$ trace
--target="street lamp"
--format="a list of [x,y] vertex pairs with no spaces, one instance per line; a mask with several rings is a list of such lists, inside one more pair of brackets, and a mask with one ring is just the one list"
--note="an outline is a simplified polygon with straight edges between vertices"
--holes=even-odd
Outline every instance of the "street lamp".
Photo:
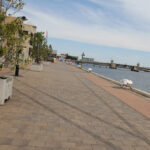
[[81,56],[82,56],[81,63],[81,67],[82,69],[83,57],[85,56],[84,51]]

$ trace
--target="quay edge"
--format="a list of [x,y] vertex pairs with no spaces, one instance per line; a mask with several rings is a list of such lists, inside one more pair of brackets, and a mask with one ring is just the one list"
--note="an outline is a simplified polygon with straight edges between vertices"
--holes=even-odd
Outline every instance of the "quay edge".
[[[131,91],[138,94],[148,98],[150,98],[150,93],[134,88],[130,88],[132,89],[128,89]],[[101,75],[97,73],[93,72],[90,72],[93,74],[99,77],[111,82],[117,85],[121,86],[121,83],[120,82],[109,78]],[[79,68],[82,69],[82,70],[87,72],[89,71],[83,68]]]

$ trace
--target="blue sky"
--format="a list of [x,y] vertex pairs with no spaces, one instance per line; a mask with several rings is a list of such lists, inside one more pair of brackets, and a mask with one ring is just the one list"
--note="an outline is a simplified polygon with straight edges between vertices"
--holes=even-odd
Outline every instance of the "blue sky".
[[59,53],[67,53],[78,56],[84,51],[87,57],[93,57],[97,60],[106,62],[114,59],[115,62],[129,64],[135,64],[139,62],[143,66],[150,66],[150,10],[149,8],[150,4],[150,0],[41,0],[25,0],[26,5],[22,11],[17,15],[25,15],[31,22],[37,26],[38,31],[48,31],[49,35],[48,42],[52,44],[54,49],[57,49]]

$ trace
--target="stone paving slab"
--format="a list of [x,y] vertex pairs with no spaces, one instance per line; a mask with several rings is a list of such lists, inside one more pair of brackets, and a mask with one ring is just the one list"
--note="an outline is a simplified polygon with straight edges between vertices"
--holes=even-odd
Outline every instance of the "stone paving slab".
[[2,75],[6,73],[11,72],[11,69],[9,68],[2,68],[4,69],[0,70],[0,75]]
[[99,85],[97,85],[92,81],[84,77],[89,74],[79,69],[75,69],[68,65],[61,63],[44,65],[44,70],[41,72],[36,72],[27,70],[22,72],[22,76],[15,78],[14,85],[14,91],[13,98],[0,108],[0,150],[75,150],[150,150],[150,119],[139,113],[121,101],[121,100],[105,90]]
[[86,74],[85,77],[86,77],[97,85],[100,86],[107,91],[124,102],[125,103],[132,107],[133,108],[147,117],[150,118],[150,98],[147,98],[138,94],[135,93],[127,89],[123,89],[120,87],[116,85],[101,78],[97,77],[94,75],[90,74]]

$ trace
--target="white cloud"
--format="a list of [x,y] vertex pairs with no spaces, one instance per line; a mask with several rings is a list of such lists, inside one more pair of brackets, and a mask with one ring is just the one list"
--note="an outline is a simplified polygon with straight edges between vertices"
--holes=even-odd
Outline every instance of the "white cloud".
[[123,0],[88,0],[91,2],[102,6],[109,7],[119,7],[120,5],[120,1],[123,2],[121,1],[125,1]]
[[[149,8],[150,4],[150,0],[88,0],[91,2],[97,4],[106,8],[120,10],[120,13],[123,13],[130,18],[131,18],[135,21],[140,21],[149,22],[150,24],[150,10]],[[141,23],[143,22],[138,22]]]
[[150,1],[148,0],[118,0],[116,1],[122,2],[122,6],[123,6],[125,11],[128,12],[133,15],[133,16],[146,21],[150,20],[150,11],[149,7],[150,5]]
[[[86,24],[86,25],[79,22],[71,21],[62,16],[60,17],[53,13],[48,13],[40,12],[40,10],[36,10],[33,8],[25,7],[24,12],[24,13],[29,14],[29,18],[30,18],[32,22],[36,24],[39,30],[45,31],[48,30],[50,38],[51,37],[53,37],[66,39],[90,43],[110,46],[124,48],[141,50],[146,51],[150,51],[150,41],[149,43],[150,36],[149,32],[145,33],[144,31],[139,31],[132,29],[125,24],[123,24],[117,28],[114,28],[110,26],[114,24],[110,22],[109,22],[105,15],[102,11],[98,10],[93,10],[88,7],[80,5],[79,8],[81,14],[83,15],[87,15],[87,19],[88,18],[94,23],[92,24]],[[142,15],[143,10],[148,11],[150,10],[147,10],[145,4],[142,8],[141,10],[141,14],[139,11],[140,7],[140,3],[142,5],[139,0],[132,0],[132,3],[128,0],[114,0],[116,5],[114,6],[120,7],[120,2],[124,11],[131,12],[129,13],[136,17],[140,16],[142,20],[144,15],[143,13]],[[98,3],[110,7],[110,4],[103,1],[94,0],[90,0],[90,1]],[[148,20],[150,17],[150,12],[145,19],[143,20]],[[101,22],[97,22],[98,18],[100,18],[103,20]],[[136,5],[135,1],[139,1],[138,5],[137,3]],[[136,14],[136,12],[139,12],[140,14]],[[148,0],[144,0],[142,1],[147,1],[148,3]],[[107,26],[106,23],[110,25]],[[103,2],[104,3],[99,3],[99,2]],[[135,6],[135,9],[131,9],[134,8]],[[144,8],[145,5],[145,10]],[[120,24],[122,23],[121,21]]]

